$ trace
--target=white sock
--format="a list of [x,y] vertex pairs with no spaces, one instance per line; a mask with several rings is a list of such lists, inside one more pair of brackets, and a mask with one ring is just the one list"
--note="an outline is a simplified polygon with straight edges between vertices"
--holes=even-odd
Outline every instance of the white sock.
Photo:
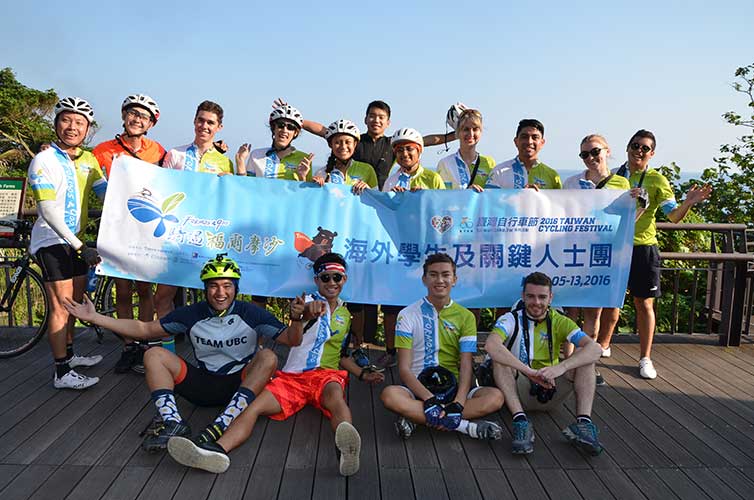
[[458,432],[469,435],[470,433],[470,426],[474,426],[474,433],[476,429],[476,424],[473,423],[468,420],[464,419],[462,419],[459,425],[455,430]]

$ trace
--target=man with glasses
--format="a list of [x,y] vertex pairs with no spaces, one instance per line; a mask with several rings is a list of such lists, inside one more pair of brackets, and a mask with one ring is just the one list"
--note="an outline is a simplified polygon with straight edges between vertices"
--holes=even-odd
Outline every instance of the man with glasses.
[[[121,105],[121,114],[123,122],[123,134],[116,134],[114,139],[100,143],[92,151],[109,179],[113,159],[123,155],[133,157],[157,165],[161,165],[166,153],[162,145],[146,137],[147,133],[157,122],[160,116],[160,110],[156,102],[150,96],[143,94],[134,94],[126,97]],[[139,320],[151,322],[154,318],[154,310],[151,283],[116,278],[114,281],[116,290],[116,311],[119,318],[133,319],[132,294],[131,284],[134,283],[139,299]],[[143,350],[136,341],[126,340],[120,359],[114,367],[114,373],[125,373],[132,370],[143,373]]]
[[[707,185],[700,187],[693,185],[680,205],[676,202],[674,193],[667,179],[659,172],[648,167],[649,160],[655,155],[656,141],[654,133],[641,129],[633,135],[627,146],[628,161],[613,172],[617,175],[627,178],[637,197],[638,210],[635,228],[634,245],[628,287],[634,298],[637,327],[640,339],[640,352],[639,373],[642,378],[655,379],[657,374],[650,357],[655,325],[654,298],[661,296],[660,285],[660,259],[656,234],[655,214],[659,207],[671,222],[678,223],[685,217],[691,207],[709,197],[711,193],[711,187]],[[604,309],[601,321],[605,328],[600,328],[598,340],[603,349],[602,357],[611,357],[610,342],[613,330],[619,319],[619,309]]]
[[488,185],[505,189],[519,189],[530,187],[537,189],[562,189],[562,184],[559,174],[553,169],[538,160],[538,156],[545,143],[544,126],[538,119],[524,119],[519,122],[514,140],[515,145],[519,154],[514,158],[498,165],[493,169],[489,176]]
[[318,258],[313,265],[316,292],[305,297],[306,306],[316,317],[308,321],[303,328],[303,334],[290,350],[285,364],[250,405],[238,416],[217,441],[198,441],[174,436],[168,443],[168,450],[172,457],[181,464],[215,473],[223,473],[230,465],[229,452],[244,443],[250,437],[259,416],[267,416],[274,420],[286,420],[308,405],[318,408],[330,421],[339,458],[339,473],[348,477],[358,472],[361,441],[358,431],[352,424],[352,417],[344,393],[350,374],[369,384],[381,383],[384,379],[382,374],[358,366],[348,353],[350,315],[339,295],[347,280],[346,262],[339,254],[329,253]]

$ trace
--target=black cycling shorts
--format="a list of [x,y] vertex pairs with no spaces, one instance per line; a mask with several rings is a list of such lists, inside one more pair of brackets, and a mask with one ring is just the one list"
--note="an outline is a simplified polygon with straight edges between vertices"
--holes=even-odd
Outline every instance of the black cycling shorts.
[[628,283],[628,288],[633,296],[639,298],[649,298],[661,296],[660,283],[660,259],[658,247],[655,245],[643,245],[639,246],[634,246]]
[[175,382],[174,392],[182,396],[194,404],[200,406],[226,406],[240,386],[243,376],[243,369],[228,375],[215,374],[187,363],[181,358],[182,370]]
[[89,268],[83,260],[70,245],[64,244],[58,244],[47,247],[40,248],[34,255],[41,269],[44,281],[49,282],[68,280],[78,276],[83,276],[87,274]]

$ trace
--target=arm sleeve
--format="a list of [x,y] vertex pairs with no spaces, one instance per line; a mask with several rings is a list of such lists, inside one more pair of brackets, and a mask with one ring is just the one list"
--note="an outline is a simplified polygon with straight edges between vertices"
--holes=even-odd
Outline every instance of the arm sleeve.
[[405,308],[399,314],[397,319],[395,337],[395,347],[400,348],[411,349],[413,345],[413,341],[414,321],[412,320],[413,314],[408,314]]
[[500,336],[503,342],[505,342],[513,331],[514,323],[515,319],[512,313],[506,313],[497,320],[491,332]]
[[65,223],[63,213],[58,210],[54,201],[50,200],[39,200],[37,204],[38,213],[51,228],[72,247],[76,249],[82,248],[83,244],[69,228]]
[[660,175],[660,181],[657,187],[657,198],[659,207],[666,216],[678,206],[674,193],[668,181],[664,176]]
[[471,353],[473,354],[477,352],[477,338],[476,321],[474,315],[469,311],[465,318],[461,329],[459,341],[460,349],[460,353]]

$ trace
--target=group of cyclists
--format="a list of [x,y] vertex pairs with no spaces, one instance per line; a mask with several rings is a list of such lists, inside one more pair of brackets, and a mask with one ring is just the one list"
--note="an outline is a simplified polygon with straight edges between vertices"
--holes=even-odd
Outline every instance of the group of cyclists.
[[[655,221],[658,208],[673,222],[680,221],[692,206],[710,196],[710,186],[692,186],[682,204],[677,202],[666,178],[648,165],[656,150],[655,135],[639,129],[626,145],[627,161],[612,172],[607,165],[612,152],[604,137],[591,133],[581,141],[579,153],[585,170],[561,182],[558,172],[538,160],[546,141],[543,123],[531,118],[520,121],[513,141],[518,154],[500,165],[476,150],[484,131],[481,112],[456,102],[445,115],[452,133],[423,136],[414,128],[401,128],[388,138],[392,110],[383,100],[367,105],[364,134],[352,120],[340,119],[327,126],[304,118],[300,111],[281,99],[275,100],[269,119],[271,146],[257,149],[243,143],[231,162],[224,142],[215,140],[223,121],[223,107],[207,100],[197,106],[193,141],[168,150],[145,136],[161,117],[157,102],[145,94],[133,94],[122,102],[123,132],[87,152],[83,147],[95,115],[90,103],[74,96],[61,99],[54,108],[55,141],[31,161],[28,180],[39,212],[32,231],[30,250],[39,264],[51,302],[48,336],[55,363],[54,388],[85,389],[99,381],[73,370],[100,363],[102,356],[79,356],[73,348],[73,327],[76,316],[119,333],[127,341],[114,372],[144,371],[157,413],[142,446],[147,452],[165,449],[181,464],[221,473],[229,466],[228,453],[248,438],[259,415],[284,420],[310,403],[331,419],[342,475],[353,475],[359,468],[360,437],[343,394],[350,375],[372,385],[384,382],[383,369],[397,365],[402,385],[386,387],[381,394],[385,407],[399,414],[394,426],[399,436],[409,438],[417,423],[482,439],[500,439],[500,424],[480,419],[506,405],[513,416],[513,453],[526,454],[533,450],[534,433],[524,410],[545,409],[575,392],[577,419],[562,433],[585,452],[596,455],[603,449],[590,416],[595,387],[601,380],[594,367],[599,358],[611,356],[610,339],[619,317],[619,309],[583,308],[583,329],[577,326],[573,309],[567,315],[552,309],[552,280],[540,272],[525,278],[520,304],[499,317],[484,346],[488,357],[473,374],[473,356],[477,351],[477,320],[474,313],[454,302],[449,295],[457,280],[455,262],[444,253],[427,256],[422,279],[428,294],[410,306],[383,304],[386,352],[373,366],[360,346],[376,326],[376,305],[344,304],[339,295],[348,278],[347,264],[339,254],[324,254],[314,264],[314,292],[291,300],[287,327],[265,309],[266,297],[253,296],[250,304],[236,299],[242,270],[224,253],[209,260],[200,271],[207,300],[174,310],[175,287],[165,284],[134,283],[139,299],[139,319],[133,319],[131,281],[116,280],[117,319],[98,314],[84,293],[88,269],[101,261],[97,251],[78,239],[86,223],[88,194],[104,197],[113,159],[124,154],[167,168],[220,175],[247,175],[287,181],[348,184],[356,195],[370,189],[399,192],[426,189],[629,189],[638,207],[629,285],[636,308],[641,353],[639,375],[649,379],[657,377],[650,356],[655,323],[653,300],[660,295],[659,265]],[[175,393],[199,405],[226,407],[211,424],[195,436],[181,417]],[[313,156],[292,146],[302,129],[325,138],[332,152],[324,167],[313,172]],[[186,332],[196,360],[196,367],[165,346],[146,348],[153,341]],[[424,147],[458,141],[458,150],[442,159],[434,170],[420,164]],[[257,346],[263,337],[292,346],[281,371],[274,354]],[[561,345],[568,346],[565,360],[560,360]]]

